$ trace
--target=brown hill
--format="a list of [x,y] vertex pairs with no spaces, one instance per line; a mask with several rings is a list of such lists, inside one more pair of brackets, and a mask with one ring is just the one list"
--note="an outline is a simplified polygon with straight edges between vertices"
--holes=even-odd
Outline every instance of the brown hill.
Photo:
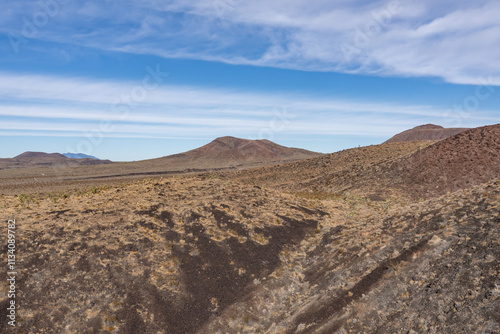
[[208,144],[196,149],[183,153],[154,160],[161,161],[168,165],[181,165],[185,168],[214,168],[240,166],[256,164],[280,163],[304,159],[320,155],[320,153],[313,152],[302,149],[285,147],[272,142],[268,140],[248,140],[227,136],[218,138]]
[[500,178],[500,124],[496,125],[477,128],[466,131],[432,145],[423,150],[417,152],[408,158],[399,160],[388,169],[390,178],[401,177],[400,187],[407,190],[412,195],[426,197],[443,194],[449,191],[453,192],[457,190],[483,183],[496,178]]
[[445,139],[464,131],[469,130],[469,128],[444,128],[441,126],[430,124],[425,124],[402,132],[394,136],[385,142],[386,143],[398,142],[419,141],[436,141]]
[[46,160],[55,159],[60,159],[64,160],[65,156],[61,154],[57,153],[50,153],[52,154],[41,152],[32,152],[28,151],[21,154],[13,158],[14,159],[18,159],[18,160],[22,159],[26,160],[31,159],[41,160],[48,159]]
[[415,199],[422,198],[428,198],[480,184],[500,177],[500,124],[468,130],[419,150],[410,155],[393,160],[387,160],[371,166],[359,165],[330,174],[318,177],[308,182],[304,182],[300,186],[307,190],[322,191],[333,193],[355,192],[361,194],[383,194],[383,198],[391,194],[404,195]]
[[408,155],[433,143],[433,142],[400,142],[349,149],[294,162],[267,167],[234,171],[230,173],[223,173],[222,175],[230,179],[236,179],[244,183],[262,186],[268,186],[290,191],[308,191],[312,189],[309,185],[309,182],[320,183],[324,180],[341,172],[364,168],[384,162],[393,160]]
[[31,167],[51,167],[74,166],[103,165],[113,163],[108,160],[80,159],[70,159],[61,154],[57,153],[31,152],[25,152],[13,158],[8,158],[0,159],[0,169],[24,168]]
[[[0,159],[0,194],[19,194],[25,192],[57,191],[68,188],[88,185],[107,184],[111,182],[117,183],[140,178],[166,176],[176,174],[211,171],[225,169],[236,169],[260,166],[267,166],[319,156],[322,154],[301,149],[284,147],[267,140],[249,140],[230,137],[220,137],[201,147],[187,152],[159,158],[133,162],[121,162],[110,165],[86,166],[92,164],[102,164],[101,160],[83,159],[70,159],[57,155],[31,154],[25,154],[22,159]],[[38,168],[12,168],[14,167],[42,167]]]

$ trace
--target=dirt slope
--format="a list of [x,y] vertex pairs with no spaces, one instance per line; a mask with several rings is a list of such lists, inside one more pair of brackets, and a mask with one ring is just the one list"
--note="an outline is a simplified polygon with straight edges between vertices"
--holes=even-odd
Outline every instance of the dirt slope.
[[314,241],[305,243],[285,256],[282,265],[246,299],[229,307],[222,315],[213,319],[199,333],[343,333],[498,333],[500,329],[500,205],[500,180],[489,184],[399,209],[388,215],[380,216],[371,214],[366,217],[340,222]]
[[406,196],[417,200],[421,198],[425,199],[483,183],[500,177],[500,125],[494,125],[468,130],[397,159],[384,161],[371,166],[365,165],[357,165],[301,183],[299,186],[306,191],[337,193],[351,192],[358,194],[377,194],[385,198],[392,196]]
[[[58,195],[32,201],[24,197],[4,197],[1,219],[15,219],[18,226],[16,238],[19,251],[18,266],[18,289],[17,302],[23,309],[19,311],[20,323],[16,333],[94,333],[103,332],[132,333],[194,333],[204,322],[247,294],[257,280],[264,279],[280,264],[280,252],[299,243],[318,228],[319,222],[327,213],[290,196],[225,181],[181,178],[167,181],[136,183],[123,188],[92,189],[88,192],[69,195]],[[6,285],[0,285],[0,328],[6,329],[5,319]],[[2,233],[2,246],[6,239]]]
[[445,139],[464,131],[469,130],[469,128],[444,128],[441,126],[430,124],[418,126],[412,129],[404,131],[394,136],[385,142],[386,143],[400,142],[415,141],[437,141]]
[[250,169],[220,174],[228,178],[238,180],[245,183],[271,187],[289,191],[308,191],[312,189],[306,184],[317,179],[322,180],[343,171],[347,171],[358,168],[367,168],[373,165],[392,160],[408,155],[433,143],[433,142],[407,142],[402,143],[392,143],[351,149],[290,163],[261,168]]
[[[388,203],[354,202],[352,198],[318,202],[207,176],[147,181],[116,188],[91,189],[87,192],[32,199],[3,196],[2,220],[15,218],[17,247],[19,251],[17,297],[19,308],[17,333],[222,333],[414,333],[494,333],[500,330],[499,232],[500,222],[500,181],[410,206],[396,205],[388,212]],[[0,328],[5,325],[7,284],[0,287]]]

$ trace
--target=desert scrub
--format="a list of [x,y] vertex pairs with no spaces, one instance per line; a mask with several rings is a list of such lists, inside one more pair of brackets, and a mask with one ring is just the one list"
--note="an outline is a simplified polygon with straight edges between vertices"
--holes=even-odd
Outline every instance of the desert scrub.
[[49,193],[47,194],[47,198],[51,200],[54,204],[56,204],[58,203],[60,199],[65,199],[69,197],[70,196],[69,193],[63,192],[61,192],[57,194],[55,193]]
[[100,192],[100,189],[94,186],[92,186],[88,191],[89,196],[91,194],[96,194]]
[[89,196],[100,193],[100,192],[111,188],[112,187],[108,185],[104,185],[99,187],[93,186],[91,186],[85,193],[85,195]]
[[339,200],[343,198],[343,196],[342,195],[324,192],[294,192],[296,193],[291,192],[293,193],[288,193],[296,197],[303,198],[311,200]]
[[19,195],[19,199],[21,206],[22,206],[28,209],[32,209],[30,207],[30,204],[34,202],[34,200],[33,196],[28,194],[23,193]]
[[47,198],[51,200],[54,204],[57,204],[58,202],[59,196],[56,194],[52,193],[48,193]]

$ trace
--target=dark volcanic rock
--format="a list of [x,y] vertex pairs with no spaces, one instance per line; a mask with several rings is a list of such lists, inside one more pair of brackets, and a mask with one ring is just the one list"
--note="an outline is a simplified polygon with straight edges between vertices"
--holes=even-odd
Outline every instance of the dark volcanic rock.
[[500,250],[500,180],[487,185],[402,208],[395,213],[378,218],[368,218],[366,222],[351,222],[349,227],[335,228],[324,234],[324,241],[318,241],[315,250],[286,266],[283,274],[275,276],[257,288],[250,297],[230,307],[219,317],[212,320],[199,333],[237,332],[258,333],[495,333],[500,332]]
[[[381,160],[373,165],[361,164],[353,165],[335,172],[319,176],[311,180],[300,184],[302,189],[329,192],[334,194],[350,192],[367,196],[375,195],[375,198],[386,198],[392,195],[398,196],[403,195],[416,200],[425,199],[481,184],[495,179],[500,178],[500,124],[468,130],[430,145],[425,145],[411,154],[394,159]],[[395,145],[396,143],[380,145]]]
[[415,197],[422,197],[427,198],[434,195],[439,195],[483,183],[500,177],[500,125],[494,125],[469,130],[439,142],[415,153],[410,157],[397,161],[387,171],[387,177],[399,176],[402,180],[401,187]]
[[[216,180],[204,181],[186,179],[163,182],[154,181],[136,184],[124,188],[118,193],[112,189],[61,198],[62,206],[53,198],[41,199],[16,216],[19,223],[17,232],[20,252],[18,281],[22,283],[17,297],[20,305],[17,333],[85,333],[90,332],[145,333],[195,333],[202,325],[253,290],[254,281],[264,279],[281,264],[280,254],[283,250],[294,247],[315,230],[325,212],[277,192]],[[31,212],[37,212],[37,219],[32,219]],[[2,323],[1,331],[6,330],[6,324]],[[251,205],[258,201],[259,207]]]

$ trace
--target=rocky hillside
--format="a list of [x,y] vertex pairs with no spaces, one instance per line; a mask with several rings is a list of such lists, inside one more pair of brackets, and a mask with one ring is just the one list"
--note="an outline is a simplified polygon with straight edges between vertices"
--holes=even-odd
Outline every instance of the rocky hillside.
[[484,183],[500,177],[500,125],[493,125],[464,131],[454,136],[417,150],[413,153],[393,160],[386,160],[372,165],[360,164],[311,179],[294,186],[304,191],[323,192],[337,194],[346,192],[386,198],[393,196],[404,196],[417,200],[421,198],[425,199]]
[[443,194],[486,182],[493,179],[500,178],[500,125],[477,128],[466,131],[430,146],[423,150],[417,152],[408,158],[397,161],[387,171],[391,177],[397,176],[401,178],[402,183],[399,187],[406,188],[412,195],[426,197]]
[[[500,220],[500,182],[496,181],[482,186],[420,203],[371,202],[361,198],[347,197],[323,201],[306,200],[276,191],[219,179],[207,174],[196,177],[181,177],[164,180],[150,180],[119,187],[92,188],[85,192],[49,194],[45,197],[3,196],[2,220],[16,218],[16,238],[19,251],[16,301],[19,305],[17,333],[334,333],[360,332],[373,333],[494,333],[500,330],[499,232]],[[6,332],[7,284],[0,287],[0,328]]]
[[220,316],[212,318],[199,333],[404,333],[498,333],[500,329],[500,205],[500,181],[495,181],[487,185],[398,209],[388,215],[370,214],[364,218],[348,219],[328,229],[318,237],[305,240],[294,250],[282,253],[281,266],[259,284],[247,298],[229,307]]
[[469,128],[444,128],[441,126],[430,124],[422,125],[409,130],[404,131],[394,136],[385,142],[386,143],[400,142],[417,141],[437,141],[445,139],[464,131],[469,130]]
[[403,142],[369,146],[368,147],[354,148],[299,161],[267,167],[235,171],[228,173],[221,173],[221,176],[231,179],[236,179],[244,183],[262,186],[267,186],[288,191],[308,191],[314,188],[309,186],[309,182],[321,181],[342,172],[357,169],[366,169],[371,166],[406,156],[433,143],[434,142]]
[[[84,193],[53,194],[45,198],[17,197],[4,197],[6,207],[2,211],[2,218],[15,218],[18,225],[16,233],[17,246],[20,251],[17,302],[21,306],[18,333],[93,333],[104,332],[131,333],[195,333],[207,321],[252,291],[260,280],[264,280],[281,264],[280,255],[284,250],[299,244],[305,238],[320,231],[320,221],[328,214],[319,208],[307,206],[305,202],[276,192],[214,179],[197,179],[182,178],[166,181],[148,181],[121,188],[92,189]],[[0,292],[0,328],[6,329],[7,286],[2,284]]]

